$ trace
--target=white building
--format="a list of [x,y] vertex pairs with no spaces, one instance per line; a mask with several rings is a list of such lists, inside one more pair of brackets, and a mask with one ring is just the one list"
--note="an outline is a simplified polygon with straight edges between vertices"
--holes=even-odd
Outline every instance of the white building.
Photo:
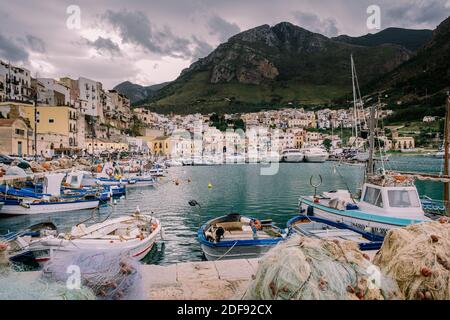
[[70,89],[65,85],[54,79],[48,78],[38,78],[37,80],[41,85],[38,91],[38,100],[39,104],[44,104],[52,106],[69,106],[71,101]]
[[30,71],[24,68],[13,66],[2,61],[0,61],[0,75],[4,82],[3,86],[4,88],[4,100],[27,102],[31,100],[31,78]]
[[99,90],[98,82],[86,78],[80,77],[78,81],[79,88],[80,94],[79,96],[81,108],[82,113],[88,115],[95,117],[102,117],[101,94]]

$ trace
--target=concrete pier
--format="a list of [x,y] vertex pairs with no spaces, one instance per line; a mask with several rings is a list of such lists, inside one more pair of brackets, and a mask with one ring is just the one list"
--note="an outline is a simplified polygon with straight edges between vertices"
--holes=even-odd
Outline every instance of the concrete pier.
[[[146,265],[142,265],[140,269],[142,276],[142,285],[144,292],[144,299],[149,300],[214,300],[241,299],[245,292],[253,275],[257,273],[258,259],[247,260],[243,259],[241,260],[228,260],[212,262],[193,262],[173,264],[168,266]],[[17,281],[25,281],[30,282],[39,278],[42,272],[21,272],[13,275]]]
[[196,300],[210,300],[239,299],[243,296],[248,285],[253,276],[257,273],[258,259],[243,260],[228,260],[212,262],[198,262],[180,263],[168,266],[163,266],[147,265],[142,268],[143,281],[146,299],[151,300],[183,300],[187,299]]

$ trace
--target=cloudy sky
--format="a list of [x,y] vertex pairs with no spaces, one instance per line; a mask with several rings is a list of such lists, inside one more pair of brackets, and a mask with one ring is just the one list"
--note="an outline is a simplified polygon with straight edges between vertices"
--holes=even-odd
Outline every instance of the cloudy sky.
[[[127,80],[144,85],[154,84],[175,79],[181,71],[197,59],[210,53],[216,46],[236,33],[264,24],[273,25],[282,21],[288,21],[305,28],[331,37],[342,34],[357,36],[377,31],[367,29],[367,8],[373,4],[379,5],[381,12],[381,29],[393,26],[420,29],[434,29],[450,12],[450,0],[336,0],[161,0],[134,1],[104,0],[37,1],[31,0],[0,0],[0,59],[27,67],[40,77],[54,77],[69,76],[76,78],[83,76],[103,82],[108,89],[121,82]],[[80,20],[73,9],[72,4],[80,9]]]

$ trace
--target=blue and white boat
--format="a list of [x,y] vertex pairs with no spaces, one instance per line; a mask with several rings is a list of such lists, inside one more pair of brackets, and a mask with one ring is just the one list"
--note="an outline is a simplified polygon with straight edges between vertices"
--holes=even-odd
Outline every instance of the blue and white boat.
[[96,180],[99,185],[106,186],[126,186],[127,188],[136,187],[140,187],[153,186],[157,183],[157,179],[150,175],[146,175],[142,176],[135,176],[126,178],[120,177],[121,178],[109,177],[101,177]]
[[375,251],[380,249],[383,243],[384,237],[349,226],[343,223],[335,222],[317,217],[300,214],[288,221],[287,226],[290,235],[295,234],[299,234],[308,237],[326,240],[334,240],[351,241],[356,242],[362,251]]
[[48,174],[44,180],[44,189],[42,194],[33,192],[29,190],[13,189],[6,186],[2,190],[3,195],[2,200],[4,204],[0,211],[0,215],[29,215],[45,213],[51,213],[92,209],[97,208],[100,200],[96,197],[90,197],[83,195],[68,197],[61,196],[61,183],[65,175],[63,174]]
[[126,195],[126,185],[102,185],[97,184],[97,180],[91,173],[83,171],[73,171],[68,173],[64,184],[63,192],[77,192],[91,194],[101,194],[100,200],[105,201],[105,195],[110,195],[106,200],[112,197],[115,198],[120,197]]
[[353,227],[361,231],[369,231],[372,233],[383,236],[391,229],[429,221],[431,220],[425,214],[416,188],[412,180],[404,176],[383,174],[385,175],[368,177],[368,181],[363,184],[361,199],[355,199],[348,190],[340,190],[329,192],[325,192],[320,195],[310,196],[302,196],[299,201],[300,213],[348,225]]
[[207,260],[213,261],[220,260],[257,258],[261,256],[285,239],[287,235],[286,231],[279,228],[274,225],[271,220],[261,221],[255,219],[242,216],[239,214],[230,214],[209,221],[199,228],[197,238],[200,243],[203,252]]

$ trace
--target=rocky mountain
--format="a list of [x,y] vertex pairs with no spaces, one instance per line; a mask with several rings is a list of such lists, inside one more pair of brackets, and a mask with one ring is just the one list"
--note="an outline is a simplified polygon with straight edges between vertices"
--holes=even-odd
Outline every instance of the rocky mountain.
[[359,37],[352,37],[345,35],[337,36],[339,37],[331,38],[336,41],[344,42],[350,44],[365,46],[377,46],[385,44],[396,44],[415,52],[431,40],[433,32],[432,30],[417,30],[398,28],[388,28],[386,29],[374,34],[369,34]]
[[155,94],[155,92],[166,86],[169,82],[148,86],[143,86],[136,84],[129,82],[131,81],[126,81],[121,83],[114,87],[114,91],[115,90],[125,95],[130,99],[132,103],[148,98]]
[[418,51],[416,55],[409,60],[374,82],[371,86],[374,90],[382,89],[403,95],[411,94],[418,98],[433,95],[450,89],[450,16],[433,31],[431,41]]
[[238,34],[230,38],[227,42],[220,45],[207,57],[200,59],[182,72],[179,78],[143,101],[150,109],[160,112],[205,112],[218,111],[236,112],[258,110],[268,107],[292,105],[323,104],[345,94],[351,90],[350,54],[355,58],[360,83],[364,85],[393,70],[412,57],[413,52],[398,44],[384,43],[377,45],[360,45],[349,43],[340,39],[332,39],[283,21],[275,26],[263,25]]

